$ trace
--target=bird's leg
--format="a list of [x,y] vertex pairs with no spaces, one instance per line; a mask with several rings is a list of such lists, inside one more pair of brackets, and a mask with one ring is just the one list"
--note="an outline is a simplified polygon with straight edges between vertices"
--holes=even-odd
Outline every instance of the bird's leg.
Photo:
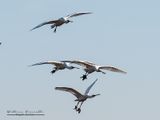
[[53,75],[56,71],[57,70],[52,70],[51,72]]
[[86,72],[83,76],[79,77],[83,79],[81,80],[83,80],[87,79],[88,73]]
[[81,111],[81,107],[83,103],[84,102],[81,102],[80,106],[77,110],[79,114]]
[[51,72],[53,75],[57,70],[56,66]]
[[56,33],[57,26],[55,26],[54,32]]
[[78,111],[79,114],[81,111],[81,109],[79,107],[77,111]]
[[79,103],[79,101],[78,101],[74,109],[77,110]]
[[85,73],[82,77],[82,81],[83,80],[87,79],[87,75]]
[[81,108],[81,107],[83,103],[82,101],[79,108],[80,110]]

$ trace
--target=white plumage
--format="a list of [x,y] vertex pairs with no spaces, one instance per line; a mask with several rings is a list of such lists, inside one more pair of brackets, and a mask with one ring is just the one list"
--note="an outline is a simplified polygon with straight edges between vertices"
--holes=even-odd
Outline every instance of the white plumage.
[[47,61],[45,62],[41,62],[33,64],[30,66],[34,66],[46,64],[50,64],[55,66],[51,72],[52,74],[59,70],[69,69],[70,70],[75,68],[78,69],[80,68],[72,66],[71,67],[70,63],[69,63],[65,61]]
[[66,23],[72,22],[74,22],[68,19],[74,17],[87,14],[91,14],[91,12],[84,12],[82,13],[75,13],[68,15],[64,17],[62,17],[56,20],[52,20],[50,21],[44,22],[38,25],[31,29],[31,31],[45,25],[50,24],[51,24],[51,29],[55,28],[54,31],[55,33],[57,28],[57,27],[63,25],[64,23],[68,24]]
[[[96,96],[101,95],[99,94],[90,95],[88,94],[90,90],[97,81],[97,78],[86,90],[84,94],[84,95],[79,92],[76,90],[72,88],[66,87],[55,87],[55,90],[58,90],[68,92],[74,95],[77,99],[74,101],[78,101],[74,109],[79,112],[78,113],[82,112],[81,111],[81,107],[84,101],[88,99],[88,98],[92,98]],[[79,107],[78,108],[79,103],[81,103]]]
[[83,81],[84,80],[87,79],[88,74],[90,74],[94,72],[100,72],[104,74],[106,73],[101,70],[106,70],[110,71],[115,72],[126,74],[126,72],[118,68],[111,66],[103,66],[97,65],[91,62],[87,61],[78,60],[74,60],[70,62],[84,67],[84,71],[87,72],[81,77]]

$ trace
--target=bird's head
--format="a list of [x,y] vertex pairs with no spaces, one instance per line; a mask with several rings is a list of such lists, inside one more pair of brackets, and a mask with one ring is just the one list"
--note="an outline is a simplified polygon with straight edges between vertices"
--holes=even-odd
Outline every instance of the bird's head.
[[92,98],[101,94],[94,94],[90,96],[92,97]]
[[72,23],[74,22],[70,20],[66,20],[65,24],[66,22],[66,24],[70,22]]

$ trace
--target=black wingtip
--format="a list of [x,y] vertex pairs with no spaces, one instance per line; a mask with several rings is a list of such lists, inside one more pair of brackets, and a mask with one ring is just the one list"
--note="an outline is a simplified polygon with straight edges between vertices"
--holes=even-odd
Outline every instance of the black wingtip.
[[59,87],[56,87],[53,89],[58,90]]
[[28,65],[28,67],[32,67],[34,65]]
[[33,31],[35,29],[31,29],[28,31]]
[[32,31],[36,29],[38,27],[35,27],[31,29],[28,31]]
[[93,14],[93,12],[87,12],[87,14]]

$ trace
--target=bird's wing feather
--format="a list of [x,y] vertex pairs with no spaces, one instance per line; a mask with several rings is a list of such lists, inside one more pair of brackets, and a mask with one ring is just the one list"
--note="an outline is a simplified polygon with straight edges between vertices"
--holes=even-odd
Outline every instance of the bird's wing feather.
[[88,95],[89,92],[92,87],[96,82],[98,79],[97,79],[86,89],[85,94],[86,95]]
[[62,62],[52,61],[48,61],[46,62],[41,62],[30,65],[33,66],[46,64],[51,64],[57,66],[62,65]]
[[66,16],[65,18],[67,18],[67,19],[71,17],[74,17],[87,14],[92,14],[92,12],[84,12],[82,13],[74,13]]
[[89,68],[90,67],[94,67],[91,65],[94,65],[86,61],[75,60],[70,63],[72,63],[77,64],[84,67]]
[[66,62],[71,63],[73,61],[69,60],[63,60],[60,62]]
[[127,72],[124,71],[115,67],[111,66],[102,66],[98,68],[100,69],[109,70],[109,71],[122,73],[126,74]]
[[31,31],[38,28],[43,26],[47,24],[53,24],[57,22],[57,20],[53,20],[53,21],[44,22],[38,25],[31,29]]
[[84,61],[87,63],[91,65],[97,65],[95,63],[87,61]]
[[82,96],[84,96],[76,90],[72,88],[64,87],[55,87],[55,90],[59,90],[68,92],[72,94],[76,97],[78,98]]

